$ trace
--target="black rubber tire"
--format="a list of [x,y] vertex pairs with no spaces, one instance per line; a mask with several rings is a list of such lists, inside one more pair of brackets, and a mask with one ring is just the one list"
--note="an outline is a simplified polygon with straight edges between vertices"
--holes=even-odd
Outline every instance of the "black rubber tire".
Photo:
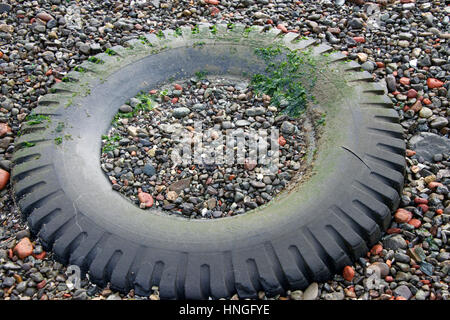
[[[79,265],[92,281],[101,285],[110,282],[113,288],[126,292],[133,288],[138,295],[150,294],[152,286],[159,286],[160,297],[167,299],[200,299],[229,297],[237,292],[241,298],[256,297],[258,291],[264,290],[269,297],[289,290],[304,289],[309,283],[325,281],[363,255],[376,243],[390,222],[392,210],[397,207],[403,183],[405,166],[403,130],[382,85],[374,83],[371,74],[362,72],[359,63],[346,61],[346,56],[323,44],[315,45],[315,40],[306,40],[293,33],[282,34],[280,30],[236,25],[231,30],[225,25],[200,25],[196,33],[184,27],[180,36],[167,29],[162,39],[152,34],[141,40],[130,41],[127,48],[113,47],[109,54],[103,53],[84,63],[67,77],[70,81],[56,84],[51,93],[41,98],[34,113],[50,117],[51,121],[22,126],[22,135],[17,139],[12,178],[16,200],[33,233],[39,236],[47,250],[53,250],[55,257],[63,263]],[[281,42],[293,49],[311,49],[313,55],[326,61],[327,71],[318,74],[318,83],[323,83],[324,96],[331,92],[332,97],[319,102],[327,112],[327,120],[314,165],[314,173],[294,191],[263,208],[236,217],[205,221],[191,221],[141,210],[113,191],[99,164],[101,135],[105,133],[119,106],[142,90],[150,90],[171,77],[175,79],[186,78],[201,70],[219,74],[262,71],[263,65],[254,55],[254,48]]]

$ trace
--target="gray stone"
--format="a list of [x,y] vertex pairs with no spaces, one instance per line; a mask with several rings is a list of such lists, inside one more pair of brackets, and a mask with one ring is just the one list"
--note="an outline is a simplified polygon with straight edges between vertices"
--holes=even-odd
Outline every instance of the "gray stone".
[[388,89],[392,92],[396,90],[396,80],[394,76],[392,75],[388,75],[386,78],[386,84]]
[[232,123],[229,121],[223,121],[221,127],[222,125],[222,129],[231,129],[232,127]]
[[197,111],[200,111],[205,109],[205,105],[204,104],[196,103],[198,104],[194,104],[192,108]]
[[284,121],[281,126],[281,131],[286,134],[292,134],[295,130],[295,126],[291,123],[288,121]]
[[236,192],[235,195],[234,200],[235,202],[239,202],[243,200],[244,198],[244,194],[240,192]]
[[73,300],[87,300],[88,298],[88,296],[85,289],[79,289],[75,291],[73,295]]
[[7,171],[10,171],[13,165],[12,161],[8,160],[3,159],[5,160],[0,160],[0,168]]
[[86,55],[89,55],[90,53],[91,48],[89,44],[81,44],[79,47],[80,52]]
[[12,262],[9,262],[7,263],[2,266],[4,270],[20,270],[21,268],[20,266]]
[[172,113],[172,116],[176,118],[182,118],[188,115],[191,111],[186,107],[178,107],[180,108],[175,108]]
[[266,114],[265,113],[265,108],[263,107],[255,107],[257,108],[252,108],[245,110],[246,115],[250,117],[258,116]]
[[55,56],[53,52],[49,51],[45,51],[43,54],[43,56],[44,60],[48,62],[52,62],[55,61]]
[[119,107],[119,111],[123,113],[129,113],[133,111],[133,108],[129,105],[123,104],[125,105],[123,105]]
[[422,118],[428,118],[432,116],[433,114],[432,110],[426,107],[422,107],[422,108],[419,113],[419,116]]
[[365,71],[372,72],[374,69],[375,71],[375,64],[371,61],[366,61],[366,62],[361,65],[361,66]]
[[147,164],[143,167],[142,172],[145,174],[150,177],[154,176],[156,174],[156,170],[153,165],[149,164]]
[[95,54],[96,53],[98,53],[102,51],[100,44],[96,43],[94,43],[90,45],[90,48],[91,52]]
[[354,19],[350,20],[349,25],[351,28],[356,29],[361,29],[364,25],[364,23],[362,19],[358,18],[352,18]]
[[426,132],[422,132],[414,136],[410,139],[409,143],[412,149],[416,151],[416,155],[423,157],[426,161],[432,161],[434,154],[444,153],[448,153],[448,150],[450,150],[450,139],[436,134]]
[[5,277],[2,284],[3,288],[8,288],[14,285],[15,283],[15,279],[12,277]]
[[213,211],[212,213],[213,217],[218,218],[222,216],[222,212],[220,211]]
[[[53,20],[48,21],[46,27],[49,29],[51,29],[57,26],[57,22],[58,23],[56,19],[51,19]],[[100,52],[99,50],[98,52]]]
[[409,41],[405,40],[400,40],[399,42],[398,40],[398,45],[403,48],[408,48],[410,45]]
[[235,123],[236,126],[238,127],[242,127],[250,125],[250,122],[246,120],[237,120]]
[[168,188],[169,191],[174,191],[178,193],[185,189],[189,187],[191,182],[191,178],[186,178],[177,181],[171,184]]
[[254,18],[259,19],[269,19],[270,17],[270,16],[262,12],[257,12],[253,14]]
[[437,117],[437,118],[433,120],[430,124],[431,127],[436,129],[440,129],[448,125],[448,122],[447,118],[441,117]]
[[[382,277],[384,278],[385,277],[389,274],[389,267],[386,263],[382,262],[376,262],[372,264],[367,268],[368,272],[369,270],[373,270],[374,271]],[[371,273],[370,271],[369,273]]]
[[9,12],[11,9],[11,5],[10,5],[6,3],[0,3],[0,13]]
[[396,296],[401,296],[408,300],[411,298],[412,294],[409,288],[405,285],[401,285],[394,289],[394,292]]
[[410,274],[406,272],[400,271],[398,272],[397,273],[395,279],[397,281],[409,281],[411,278],[411,274]]
[[31,297],[36,293],[36,289],[34,288],[29,287],[29,288],[26,289],[24,293],[25,296]]
[[298,290],[291,292],[290,297],[292,300],[302,300],[303,298],[303,292],[301,290]]
[[394,257],[397,262],[405,263],[409,263],[411,259],[409,256],[403,253],[398,252],[394,254]]
[[395,236],[388,237],[383,241],[383,245],[386,249],[390,249],[394,250],[399,249],[399,248],[404,249],[407,247],[407,243],[406,242],[401,235],[393,235]]
[[418,290],[415,295],[415,299],[418,300],[425,300],[427,295],[426,294],[423,290]]
[[46,26],[38,23],[36,23],[34,27],[34,31],[38,32],[39,33],[45,33],[46,31]]
[[30,237],[30,231],[27,229],[23,229],[25,230],[22,230],[16,233],[15,236],[17,241],[23,239],[21,238]]
[[315,300],[318,296],[319,293],[318,288],[318,284],[314,282],[313,284],[312,282],[304,292],[303,295],[303,300]]
[[345,298],[345,294],[341,291],[337,291],[337,292],[328,293],[324,295],[324,299],[327,300],[343,300]]
[[413,40],[414,36],[410,33],[406,32],[403,32],[399,34],[399,39],[403,40],[407,40],[409,41]]
[[43,275],[39,272],[37,272],[32,274],[31,273],[30,277],[34,282],[38,283],[44,280],[44,279]]
[[442,252],[437,256],[437,260],[440,262],[443,262],[447,260],[450,260],[450,252]]
[[16,285],[15,289],[20,293],[24,292],[26,290],[28,282],[26,281],[22,281]]

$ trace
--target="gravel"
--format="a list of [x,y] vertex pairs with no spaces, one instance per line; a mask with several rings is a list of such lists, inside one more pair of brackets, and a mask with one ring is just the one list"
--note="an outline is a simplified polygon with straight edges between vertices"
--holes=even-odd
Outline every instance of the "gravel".
[[[114,292],[108,288],[99,288],[83,278],[79,289],[72,288],[66,268],[54,260],[51,253],[32,254],[23,259],[17,258],[13,250],[26,227],[11,197],[12,191],[9,184],[5,187],[3,183],[8,180],[15,137],[26,117],[36,105],[38,97],[48,92],[50,87],[91,54],[102,51],[145,33],[208,21],[266,25],[271,24],[285,30],[297,30],[299,34],[329,41],[335,49],[346,53],[351,60],[359,61],[367,55],[365,67],[377,81],[386,81],[390,96],[405,131],[404,137],[409,149],[406,154],[407,172],[400,207],[412,213],[409,222],[398,222],[394,219],[382,240],[371,248],[369,254],[359,259],[352,267],[355,272],[350,282],[338,274],[328,282],[311,285],[305,292],[295,291],[277,299],[301,298],[306,299],[376,299],[449,300],[450,262],[448,258],[450,230],[450,206],[448,188],[450,183],[449,134],[449,28],[449,10],[444,1],[380,1],[380,10],[373,11],[373,6],[362,0],[346,1],[253,1],[221,0],[217,6],[198,1],[190,5],[188,1],[153,1],[149,2],[109,1],[4,1],[0,5],[0,123],[8,125],[0,126],[0,271],[1,299],[15,300],[20,299],[159,299],[157,286],[149,297],[136,297],[132,291],[125,295]],[[373,270],[383,271],[381,280],[371,276]],[[35,249],[42,244],[32,238]],[[408,263],[405,254],[412,258]],[[263,293],[258,298],[266,299]]]
[[[243,79],[211,78],[199,79],[195,77],[189,80],[163,86],[152,95],[138,95],[138,102],[133,117],[120,117],[124,106],[120,107],[117,120],[103,138],[101,167],[109,178],[113,189],[122,193],[137,205],[146,208],[142,203],[144,193],[155,199],[154,206],[168,213],[193,218],[215,218],[240,214],[271,201],[278,194],[292,185],[291,180],[296,182],[305,170],[307,146],[305,134],[302,130],[305,122],[309,123],[305,114],[301,117],[289,119],[285,116],[277,116],[277,108],[270,104],[270,97],[263,95],[259,98]],[[250,146],[239,146],[237,137],[231,146],[227,130],[231,126],[234,135],[244,138],[263,129],[267,132],[267,166],[256,158],[247,162],[239,161],[237,149],[246,150],[251,154]],[[188,162],[180,163],[173,160],[173,153],[183,150],[192,143],[180,139],[196,133],[200,133],[196,137],[203,140],[202,151],[196,155],[199,149],[191,150]],[[227,157],[229,150],[233,151],[232,161],[220,160],[219,148],[213,142],[223,147],[221,157]],[[152,110],[140,111],[140,98],[145,103],[152,101]],[[271,155],[280,146],[278,165]],[[272,141],[271,135],[275,130],[281,134]],[[207,108],[195,110],[194,105],[207,105]],[[169,125],[184,129],[180,133]],[[115,138],[114,150],[108,147]],[[130,103],[128,112],[134,111]],[[202,161],[194,161],[199,156]],[[196,125],[202,128],[195,130]]]

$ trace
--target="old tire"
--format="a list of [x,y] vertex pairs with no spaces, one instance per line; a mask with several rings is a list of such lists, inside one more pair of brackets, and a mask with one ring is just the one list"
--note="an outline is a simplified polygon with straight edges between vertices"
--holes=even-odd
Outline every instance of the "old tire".
[[[153,35],[129,42],[127,47],[113,47],[109,54],[102,53],[68,74],[67,81],[56,84],[50,93],[41,98],[34,113],[50,117],[50,121],[22,125],[22,135],[17,139],[12,178],[16,200],[31,229],[62,263],[79,265],[93,282],[103,285],[110,282],[113,288],[124,291],[134,288],[137,294],[148,295],[154,285],[159,286],[161,299],[199,299],[229,297],[237,292],[241,298],[255,297],[261,289],[269,296],[295,289],[304,289],[310,282],[326,280],[366,252],[379,238],[391,220],[391,211],[397,207],[405,169],[403,131],[383,87],[373,82],[370,74],[361,70],[359,64],[346,61],[346,57],[324,44],[316,45],[314,40],[301,39],[294,33],[281,34],[277,29],[233,27],[200,25],[196,33],[184,27],[181,35],[166,29],[164,39]],[[254,55],[254,48],[281,42],[292,49],[311,49],[313,55],[326,61],[327,71],[319,74],[318,82],[327,83],[326,89],[334,92],[331,101],[318,101],[327,112],[327,122],[313,170],[314,174],[296,190],[263,208],[240,216],[212,221],[189,221],[141,210],[112,190],[99,165],[101,135],[105,132],[119,106],[142,90],[149,90],[168,78],[185,78],[202,69],[219,74],[261,71],[262,65]]]

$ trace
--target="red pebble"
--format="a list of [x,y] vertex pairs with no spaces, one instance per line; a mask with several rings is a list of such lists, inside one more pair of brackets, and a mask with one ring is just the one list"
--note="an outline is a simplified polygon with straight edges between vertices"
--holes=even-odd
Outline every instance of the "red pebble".
[[43,280],[36,285],[37,289],[42,289],[44,286],[45,288],[46,282],[45,278],[44,280]]
[[376,255],[380,255],[381,251],[382,253],[383,247],[381,244],[377,244],[373,246],[371,250],[370,249],[371,254]]
[[419,228],[421,225],[421,221],[417,219],[414,218],[412,219],[407,223],[409,224],[415,227],[415,228]]
[[406,156],[410,157],[415,155],[416,153],[417,152],[409,149],[407,149],[406,152]]
[[428,205],[424,204],[419,204],[418,207],[421,208],[423,213],[426,213],[429,209]]
[[277,27],[277,28],[283,32],[283,33],[287,33],[288,32],[287,28],[283,25],[282,24],[278,24]]
[[153,89],[154,90],[150,90],[149,93],[149,94],[153,95],[157,94],[157,90]]
[[401,208],[399,208],[394,215],[395,221],[398,223],[405,223],[409,222],[412,218],[412,214],[411,212]]
[[163,194],[159,194],[156,196],[156,200],[161,201],[163,201],[165,199]]
[[152,207],[154,202],[153,197],[149,194],[141,191],[143,190],[139,189],[138,192],[138,198],[140,202],[141,203],[145,204],[145,207],[148,208]]
[[354,268],[350,266],[346,266],[343,271],[343,275],[344,279],[348,281],[352,281],[354,277],[355,273]]
[[441,187],[444,185],[441,183],[437,182],[433,181],[435,182],[431,182],[428,184],[428,188],[433,189],[438,188],[436,187]]
[[414,89],[409,89],[407,93],[407,97],[410,98],[416,98],[418,94],[416,90]]
[[250,171],[254,169],[256,167],[257,163],[255,161],[249,160],[251,159],[246,158],[244,162],[244,167],[245,169]]
[[284,137],[282,136],[280,136],[278,140],[278,142],[280,146],[284,146],[286,143],[286,141]]
[[355,37],[353,38],[355,42],[360,43],[364,43],[366,42],[364,37],[360,37],[362,36],[358,37]]
[[26,238],[22,238],[16,245],[13,250],[13,251],[20,259],[24,259],[29,256],[32,255],[33,247],[33,245],[28,237],[24,237]]
[[176,97],[174,97],[171,101],[172,104],[176,104],[178,102],[178,98]]
[[399,80],[402,85],[409,85],[410,83],[410,79],[406,77],[401,77],[400,80]]
[[12,131],[10,127],[7,123],[0,123],[0,138],[4,136]]
[[376,62],[377,67],[380,68],[385,68],[385,64],[382,62]]
[[393,282],[394,280],[392,276],[386,276],[385,279],[386,282]]
[[218,0],[205,0],[206,3],[213,5],[218,5],[220,1]]
[[433,78],[428,78],[427,81],[427,85],[430,89],[442,87],[444,83],[441,81],[437,79]]
[[39,254],[33,254],[33,257],[39,260],[43,260],[45,258],[46,254],[46,252],[44,251]]
[[426,105],[428,105],[432,104],[431,100],[427,98],[425,98],[421,101]]
[[210,12],[211,16],[214,16],[220,13],[220,10],[216,7],[211,7]]
[[415,203],[418,204],[428,204],[428,200],[423,198],[416,197],[414,200]]
[[403,231],[399,228],[390,228],[385,231],[389,234],[398,234],[402,232]]

